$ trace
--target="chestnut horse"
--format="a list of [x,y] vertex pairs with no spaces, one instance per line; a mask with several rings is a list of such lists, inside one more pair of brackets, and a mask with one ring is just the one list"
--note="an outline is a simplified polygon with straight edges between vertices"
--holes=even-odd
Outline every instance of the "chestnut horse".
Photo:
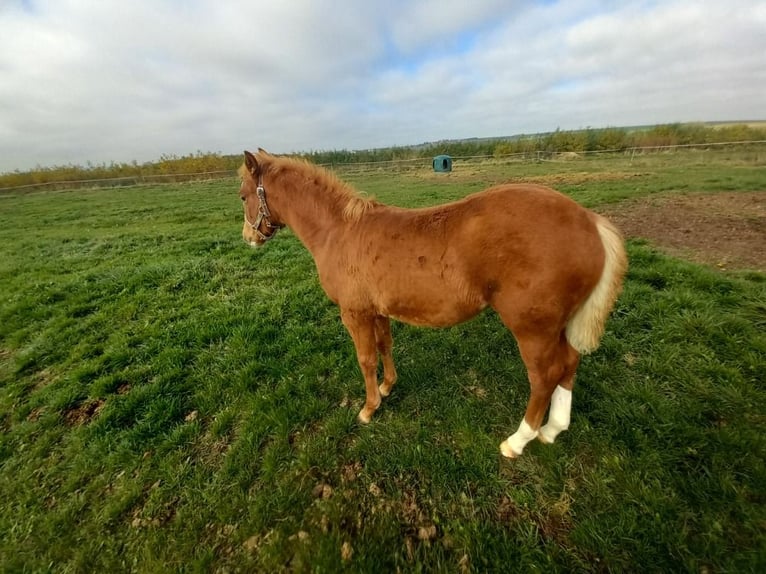
[[[246,151],[240,193],[244,209],[243,239],[254,247],[264,244],[283,226],[289,226],[314,257],[321,284],[328,297],[339,306],[342,321],[352,338],[366,387],[366,401],[357,418],[367,424],[398,378],[392,356],[390,317],[417,326],[445,327],[468,320],[488,306],[495,310],[516,338],[532,390],[525,414],[517,431],[500,445],[503,456],[517,457],[534,437],[549,444],[569,425],[574,378],[580,355],[597,349],[608,316],[622,286],[627,260],[622,238],[611,222],[544,185],[502,184],[445,205],[418,209],[392,207],[364,197],[326,170],[303,161],[277,157],[260,150],[256,155]],[[383,383],[377,386],[378,353],[383,362]],[[542,427],[543,416],[551,404],[548,422]]]

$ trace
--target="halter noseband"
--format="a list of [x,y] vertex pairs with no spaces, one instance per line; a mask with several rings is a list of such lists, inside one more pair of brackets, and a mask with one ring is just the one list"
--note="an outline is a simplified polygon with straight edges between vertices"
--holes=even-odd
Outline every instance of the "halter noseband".
[[[245,210],[245,221],[254,231],[259,238],[264,242],[273,238],[278,230],[285,226],[272,223],[270,219],[271,215],[267,205],[265,194],[265,190],[263,186],[262,175],[259,173],[256,191],[259,202],[258,215],[255,222],[251,223],[247,217],[247,213]],[[273,230],[268,236],[259,230],[262,221],[267,228]]]

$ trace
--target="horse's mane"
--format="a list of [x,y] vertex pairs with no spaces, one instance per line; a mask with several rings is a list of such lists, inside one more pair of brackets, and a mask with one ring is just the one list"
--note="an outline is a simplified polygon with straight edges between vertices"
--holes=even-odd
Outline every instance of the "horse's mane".
[[[274,177],[284,176],[309,182],[322,190],[329,196],[334,199],[342,210],[343,216],[346,221],[357,222],[376,202],[373,198],[362,195],[353,187],[339,179],[333,172],[302,159],[259,154],[258,159],[265,172]],[[247,169],[244,165],[239,168],[239,174],[242,178],[248,173]]]

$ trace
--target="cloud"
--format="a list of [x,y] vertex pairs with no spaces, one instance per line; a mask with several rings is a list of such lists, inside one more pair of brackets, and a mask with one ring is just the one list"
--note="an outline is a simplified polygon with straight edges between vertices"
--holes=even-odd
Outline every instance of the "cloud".
[[198,150],[237,153],[243,148],[262,146],[277,152],[335,148],[365,148],[456,137],[487,136],[583,127],[679,121],[756,119],[763,118],[762,94],[766,91],[762,54],[766,52],[766,2],[753,0],[639,2],[617,4],[599,0],[544,1],[454,0],[407,2],[403,0],[282,2],[277,0],[227,1],[135,0],[131,2],[68,0],[0,0],[0,171],[71,162],[147,161],[165,153],[185,154]]
[[503,0],[493,0],[477,2],[466,2],[462,0],[424,0],[417,2],[402,2],[391,4],[389,32],[395,46],[402,54],[411,54],[421,52],[432,52],[464,45],[467,38],[471,39],[477,32],[493,23],[498,15],[509,13],[518,2]]

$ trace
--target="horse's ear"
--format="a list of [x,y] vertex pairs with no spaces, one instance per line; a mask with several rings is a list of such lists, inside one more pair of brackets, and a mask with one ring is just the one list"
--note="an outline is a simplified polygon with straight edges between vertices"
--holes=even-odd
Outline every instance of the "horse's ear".
[[257,160],[254,155],[250,152],[245,150],[244,153],[245,161],[245,165],[247,169],[253,176],[257,176],[260,172],[260,166]]
[[270,156],[273,154],[271,154],[262,148],[259,147],[258,149],[258,153],[266,156]]

